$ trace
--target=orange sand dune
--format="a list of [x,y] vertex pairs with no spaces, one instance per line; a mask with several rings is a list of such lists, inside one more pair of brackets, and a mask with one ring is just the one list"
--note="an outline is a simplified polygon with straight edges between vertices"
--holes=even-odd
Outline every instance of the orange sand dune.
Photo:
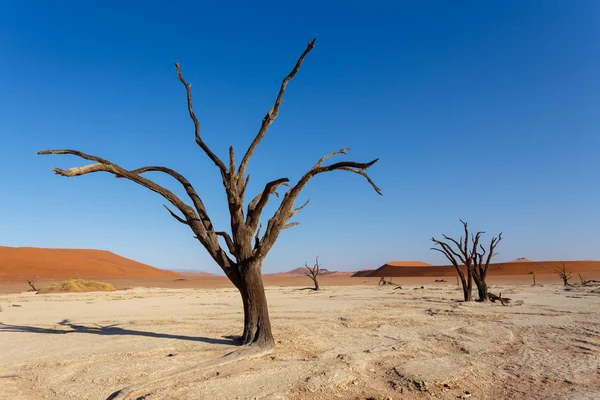
[[0,277],[5,281],[44,278],[90,278],[118,276],[169,276],[176,277],[180,275],[175,272],[158,269],[117,255],[108,251],[80,249],[54,249],[23,247],[8,247],[0,246]]
[[433,265],[431,264],[419,261],[391,261],[386,263],[386,265],[393,267],[430,267]]
[[[427,276],[432,277],[451,276],[456,275],[455,269],[452,265],[438,266],[394,266],[387,263],[378,269],[367,275],[362,275],[368,277],[423,277]],[[556,269],[561,266],[561,261],[530,261],[528,262],[511,262],[491,264],[489,274],[498,276],[519,275],[527,275],[534,271],[537,274],[553,274]],[[573,273],[573,278],[577,278],[576,274],[580,273],[584,275],[590,273],[595,275],[600,274],[600,261],[564,261],[565,266]]]

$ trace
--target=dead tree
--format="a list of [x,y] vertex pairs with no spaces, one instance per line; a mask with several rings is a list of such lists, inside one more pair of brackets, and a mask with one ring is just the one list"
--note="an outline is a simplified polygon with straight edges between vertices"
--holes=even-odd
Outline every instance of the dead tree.
[[[259,130],[237,166],[233,146],[229,146],[229,159],[227,164],[213,152],[201,136],[200,123],[193,109],[191,86],[184,78],[179,63],[175,64],[178,77],[186,92],[188,113],[193,123],[196,143],[216,167],[222,179],[230,215],[230,232],[219,230],[212,223],[204,203],[189,181],[181,174],[169,168],[158,166],[149,166],[133,169],[127,169],[108,160],[75,150],[45,150],[37,154],[70,154],[94,163],[88,165],[66,169],[53,168],[56,174],[68,177],[73,177],[98,172],[107,172],[118,178],[124,178],[142,186],[164,197],[177,211],[164,206],[174,219],[190,228],[197,239],[239,291],[243,300],[244,324],[242,343],[268,352],[274,345],[267,304],[261,274],[262,263],[282,231],[299,224],[289,220],[309,203],[296,207],[296,199],[312,178],[323,173],[342,170],[363,176],[380,196],[381,191],[366,173],[367,169],[376,163],[378,159],[365,163],[345,161],[324,165],[325,161],[331,157],[348,152],[346,148],[325,155],[293,185],[289,185],[290,179],[286,177],[276,179],[265,184],[264,189],[245,206],[244,200],[250,175],[246,172],[251,158],[278,114],[288,82],[294,78],[306,57],[315,46],[315,39],[309,43],[292,70],[283,80],[274,103],[262,120]],[[185,202],[168,189],[145,177],[148,172],[165,173],[182,186],[192,204]],[[283,186],[288,187],[275,213],[268,221],[264,233],[260,232],[261,215],[271,197]]]
[[587,279],[587,277],[585,277],[580,274],[578,274],[578,275],[580,279],[581,285],[583,286],[587,285],[593,281]]
[[564,263],[565,262],[561,262],[561,266],[555,269],[555,273],[558,275],[563,282],[564,286],[570,286],[569,281],[571,278],[571,273],[566,267]]
[[401,290],[401,285],[400,285],[396,283],[392,282],[393,277],[390,277],[390,280],[388,281],[385,280],[385,277],[381,277],[379,283],[378,281],[378,286],[393,285],[398,287],[394,289],[400,288]]
[[536,286],[536,280],[535,273],[533,270],[532,272],[528,273],[532,275],[533,281],[533,286]]
[[491,302],[495,303],[496,301],[500,301],[500,303],[504,306],[510,303],[511,299],[509,298],[502,298],[502,296],[500,292],[498,296],[492,293],[488,293],[488,297]]
[[[469,247],[469,234],[466,222],[460,220],[463,225],[465,233],[464,241],[462,235],[458,241],[444,234],[443,236],[447,242],[437,240],[433,236],[431,240],[439,247],[432,247],[431,250],[442,252],[455,268],[462,285],[463,291],[464,301],[472,301],[473,266],[473,254]],[[473,243],[473,248],[477,249],[479,235],[476,236],[477,242]],[[461,266],[465,266],[467,275],[461,270]],[[457,248],[453,249],[452,244]]]
[[305,262],[305,266],[308,271],[304,274],[307,276],[313,281],[314,285],[313,291],[319,291],[320,289],[318,281],[318,277],[320,273],[320,266],[318,259],[319,256],[316,256],[316,261],[313,267],[308,266],[307,262]]
[[[474,280],[478,290],[479,301],[489,301],[486,279],[492,257],[497,254],[494,251],[497,245],[502,239],[502,233],[497,237],[492,238],[488,253],[480,243],[481,235],[486,232],[479,231],[475,234],[470,234],[471,242],[469,242],[469,236],[468,223],[460,220],[463,225],[464,233],[464,240],[462,235],[459,240],[443,235],[445,242],[436,239],[432,237],[432,241],[439,246],[431,249],[443,253],[455,268],[462,284],[464,297],[465,301],[472,301],[472,283]],[[466,269],[467,277],[461,269],[461,265]]]
[[28,285],[32,288],[28,291],[33,291],[37,292],[40,290],[36,288],[33,281],[29,280],[27,281]]
[[[496,237],[492,238],[489,246],[489,250],[486,257],[486,250],[480,243],[479,247],[480,251],[475,251],[473,258],[473,277],[478,290],[479,300],[485,302],[489,300],[487,283],[486,280],[491,260],[493,256],[498,255],[494,252],[496,247],[502,239],[502,232]],[[478,236],[484,232],[478,232],[473,239],[474,244]]]

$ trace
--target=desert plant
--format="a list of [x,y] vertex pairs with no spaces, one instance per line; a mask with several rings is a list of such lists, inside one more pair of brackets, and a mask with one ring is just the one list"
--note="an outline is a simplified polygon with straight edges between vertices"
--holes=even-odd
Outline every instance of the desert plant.
[[563,261],[562,263],[561,261],[561,266],[556,268],[555,270],[555,274],[557,274],[563,282],[564,286],[570,286],[569,281],[571,278],[571,273],[567,268]]
[[536,278],[535,273],[533,270],[532,272],[528,273],[532,275],[533,281],[533,286],[536,286]]
[[79,279],[74,280],[68,280],[58,283],[52,283],[38,290],[39,294],[66,292],[93,292],[102,291],[106,292],[111,291],[115,291],[115,289],[111,284],[102,282]]
[[[497,237],[492,238],[488,253],[480,243],[481,235],[486,232],[479,231],[475,235],[471,234],[471,244],[469,241],[469,231],[467,222],[460,220],[463,225],[464,233],[464,239],[462,235],[459,240],[454,239],[444,234],[443,237],[446,241],[437,240],[433,236],[431,240],[438,246],[430,249],[443,253],[455,268],[462,285],[464,301],[472,301],[472,284],[474,279],[477,286],[480,301],[489,301],[486,279],[492,257],[497,254],[494,252],[495,248],[502,239],[502,233]],[[465,266],[466,274],[461,270],[461,266]]]
[[318,260],[319,256],[317,256],[316,259],[315,263],[311,268],[305,261],[305,267],[309,271],[305,272],[306,277],[307,276],[313,281],[314,285],[314,286],[313,290],[318,291],[320,290],[319,282],[318,281],[318,277],[320,273],[320,269],[321,265],[320,265]]
[[[246,172],[250,159],[279,113],[287,85],[295,76],[308,53],[314,48],[315,40],[309,42],[290,73],[283,79],[273,106],[266,114],[256,135],[236,168],[233,145],[229,147],[229,161],[227,165],[209,147],[201,136],[200,123],[193,110],[191,86],[184,78],[179,63],[175,64],[178,78],[186,92],[188,113],[193,123],[196,143],[217,168],[221,176],[230,215],[231,233],[215,229],[203,202],[197,192],[185,177],[172,169],[160,166],[150,166],[134,169],[126,169],[108,160],[74,150],[45,150],[37,154],[62,154],[73,155],[95,163],[65,170],[54,168],[55,174],[71,177],[98,172],[106,172],[138,184],[162,196],[179,211],[181,216],[165,206],[172,217],[192,230],[196,238],[239,291],[242,297],[244,312],[244,326],[241,339],[244,345],[251,345],[263,353],[269,352],[274,346],[267,304],[261,273],[262,263],[282,231],[298,224],[289,220],[307,205],[308,201],[299,207],[295,206],[296,199],[313,177],[331,171],[345,171],[355,173],[365,178],[378,194],[382,193],[365,171],[378,161],[364,163],[345,161],[323,165],[326,160],[338,154],[346,154],[346,148],[325,155],[290,188],[289,178],[280,178],[267,183],[262,191],[249,202],[246,209],[244,200],[250,176]],[[160,172],[173,178],[181,185],[192,202],[193,207],[183,201],[171,191],[144,176],[147,172]],[[264,209],[271,197],[282,186],[289,186],[274,214],[269,220],[261,237],[259,220]],[[225,243],[225,250],[221,244],[219,238]]]

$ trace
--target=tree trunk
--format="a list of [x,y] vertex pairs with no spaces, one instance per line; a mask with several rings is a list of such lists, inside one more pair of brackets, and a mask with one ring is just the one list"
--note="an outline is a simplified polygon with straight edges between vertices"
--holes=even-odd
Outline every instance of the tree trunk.
[[487,282],[486,284],[485,280],[479,280],[481,281],[476,281],[477,288],[478,290],[479,300],[483,302],[487,302],[489,300]]
[[256,346],[266,349],[270,349],[274,347],[274,339],[272,335],[271,327],[269,317],[267,301],[264,290],[261,273],[261,262],[255,261],[242,267],[240,292],[242,297],[244,312],[244,328],[242,338],[242,344]]
[[465,301],[472,301],[472,296],[473,276],[471,268],[467,268],[467,286],[465,294]]
[[315,288],[314,289],[315,291],[319,291],[320,289],[319,284],[317,279],[314,279]]
[[467,282],[467,280],[464,275],[460,269],[456,268],[458,273],[457,280],[458,281],[459,277],[462,285],[464,300],[465,301],[472,301],[472,286],[471,277],[469,277],[469,282]]

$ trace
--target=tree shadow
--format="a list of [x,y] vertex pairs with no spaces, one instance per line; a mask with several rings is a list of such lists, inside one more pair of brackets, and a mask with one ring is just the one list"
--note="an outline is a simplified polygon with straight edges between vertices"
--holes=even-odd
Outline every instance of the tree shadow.
[[94,324],[90,326],[76,324],[66,319],[57,324],[70,329],[71,330],[56,329],[22,325],[13,325],[0,323],[0,333],[5,332],[17,332],[47,334],[61,334],[78,333],[102,335],[115,336],[123,335],[124,336],[137,336],[157,338],[184,340],[194,341],[215,344],[234,345],[238,343],[230,337],[225,337],[222,339],[197,336],[188,336],[136,330],[118,327],[119,324],[115,324],[103,326],[98,324]]

